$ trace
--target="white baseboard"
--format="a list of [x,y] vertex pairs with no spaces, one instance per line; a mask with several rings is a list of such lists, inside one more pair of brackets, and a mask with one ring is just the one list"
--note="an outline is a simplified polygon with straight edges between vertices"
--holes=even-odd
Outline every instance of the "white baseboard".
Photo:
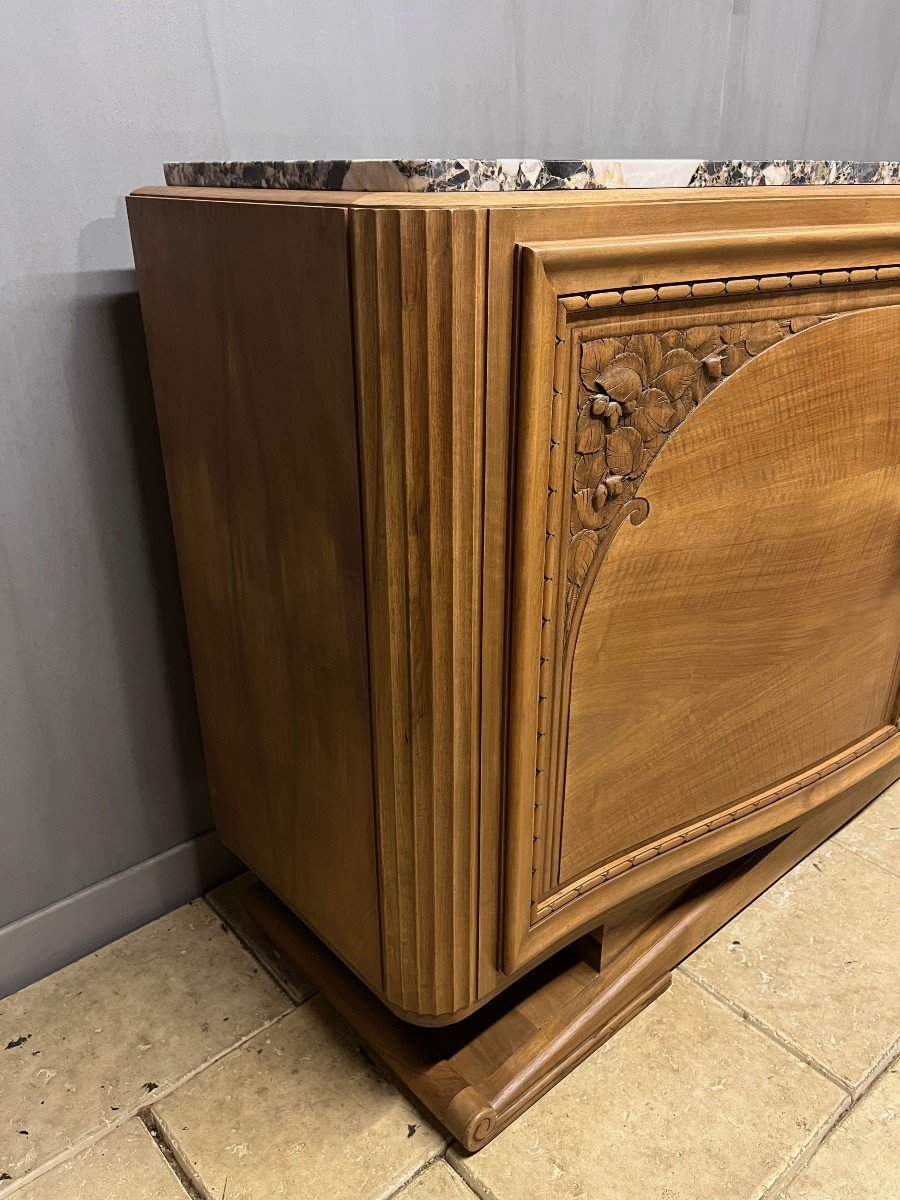
[[0,929],[0,998],[14,992],[193,899],[235,875],[243,868],[237,859],[224,847],[215,832],[211,830],[6,926]]

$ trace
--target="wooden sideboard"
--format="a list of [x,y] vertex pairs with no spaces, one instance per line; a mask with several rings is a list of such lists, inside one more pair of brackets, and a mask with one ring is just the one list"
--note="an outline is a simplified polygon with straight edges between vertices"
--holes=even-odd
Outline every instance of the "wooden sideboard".
[[302,965],[375,1050],[466,1147],[477,1149],[662,989],[672,967],[900,774],[900,188],[824,187],[439,195],[147,187],[128,200],[216,822],[223,839],[261,878],[257,918]]

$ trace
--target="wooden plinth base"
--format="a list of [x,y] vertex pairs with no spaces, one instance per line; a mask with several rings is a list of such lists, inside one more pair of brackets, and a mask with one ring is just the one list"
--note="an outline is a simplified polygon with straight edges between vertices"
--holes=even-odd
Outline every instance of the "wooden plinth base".
[[468,1151],[477,1150],[669,986],[671,975],[666,973],[612,1011],[602,1010],[583,1027],[568,1020],[566,1028],[550,1033],[561,1013],[588,1015],[601,997],[600,973],[579,953],[579,947],[571,947],[534,970],[472,1016],[454,1025],[428,1029],[399,1019],[279,901],[260,883],[249,890],[245,903],[255,921],[286,956],[292,959],[359,1034],[370,1049]]
[[781,838],[669,894],[623,914],[536,967],[470,1017],[435,1029],[412,1025],[394,1014],[261,884],[251,889],[246,901],[249,912],[282,952],[295,961],[379,1058],[468,1151],[477,1151],[665,989],[675,966],[856,812],[878,789],[865,780],[835,802],[807,815],[801,824]]

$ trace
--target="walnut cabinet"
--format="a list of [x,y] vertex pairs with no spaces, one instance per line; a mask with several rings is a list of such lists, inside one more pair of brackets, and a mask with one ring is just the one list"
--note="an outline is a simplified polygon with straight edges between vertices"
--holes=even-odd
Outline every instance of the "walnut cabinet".
[[149,188],[128,199],[216,823],[223,839],[264,881],[258,915],[410,1087],[470,1150],[477,1148],[658,992],[679,960],[899,775],[900,523],[900,196],[891,186],[435,196]]

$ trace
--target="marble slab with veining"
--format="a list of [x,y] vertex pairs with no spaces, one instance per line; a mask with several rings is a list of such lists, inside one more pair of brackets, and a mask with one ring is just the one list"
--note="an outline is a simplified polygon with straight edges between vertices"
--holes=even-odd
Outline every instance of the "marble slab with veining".
[[417,192],[497,192],[547,190],[589,190],[637,188],[827,184],[895,184],[900,182],[900,162],[869,162],[797,160],[619,160],[360,159],[354,160],[310,160],[207,162],[179,162],[165,164],[165,181],[170,185],[325,190]]

